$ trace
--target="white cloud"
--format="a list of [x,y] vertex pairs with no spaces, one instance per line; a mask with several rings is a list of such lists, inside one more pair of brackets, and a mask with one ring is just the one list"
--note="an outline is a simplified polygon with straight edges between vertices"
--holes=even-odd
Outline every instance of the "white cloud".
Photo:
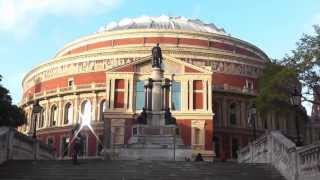
[[118,6],[121,0],[0,0],[0,31],[5,31],[9,32],[16,31],[20,31],[19,28],[25,29],[29,29],[33,27],[38,23],[40,19],[46,16],[68,16],[75,17],[101,14],[109,11]]

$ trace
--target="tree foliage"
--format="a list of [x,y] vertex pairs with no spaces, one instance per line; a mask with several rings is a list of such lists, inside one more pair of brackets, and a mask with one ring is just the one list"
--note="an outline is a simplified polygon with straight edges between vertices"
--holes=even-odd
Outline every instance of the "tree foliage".
[[259,86],[259,93],[256,99],[257,109],[262,113],[266,113],[271,110],[276,111],[288,111],[292,109],[292,105],[290,103],[291,92],[295,87],[298,83],[298,79],[296,70],[292,68],[284,66],[275,62],[268,62],[266,65],[262,75],[258,78]]
[[[263,72],[259,78],[259,93],[256,99],[257,107],[260,112],[263,113],[270,111],[292,111],[292,106],[289,100],[292,93],[295,87],[301,90],[303,100],[313,103],[319,103],[312,99],[316,93],[319,93],[320,91],[314,91],[314,88],[320,87],[320,26],[314,26],[315,33],[311,35],[304,34],[300,40],[296,43],[297,45],[296,49],[292,51],[291,55],[287,55],[281,60],[276,60],[268,62]],[[304,114],[305,114],[305,111],[300,111]]]
[[[6,126],[17,127],[24,124],[26,122],[26,118],[25,114],[23,110],[17,106],[12,104],[12,100],[7,89],[0,84],[0,126]],[[2,79],[2,78],[1,74],[0,77],[0,83]]]
[[304,87],[303,96],[304,100],[313,103],[318,103],[311,98],[319,92],[313,90],[317,87],[320,87],[320,26],[316,25],[315,24],[314,29],[315,33],[311,35],[304,34],[301,39],[297,42],[297,46],[295,50],[292,50],[292,54],[285,57],[282,62],[283,65],[296,69],[300,83]]

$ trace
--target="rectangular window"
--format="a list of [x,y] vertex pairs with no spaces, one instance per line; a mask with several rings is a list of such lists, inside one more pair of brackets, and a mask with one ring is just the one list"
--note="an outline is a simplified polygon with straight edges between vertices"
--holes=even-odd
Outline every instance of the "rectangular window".
[[144,92],[144,82],[139,80],[140,81],[136,81],[135,92],[135,96],[136,110],[142,110],[142,109],[144,106],[145,97]]
[[201,80],[194,80],[193,83],[193,109],[203,109],[203,85]]
[[114,107],[117,108],[124,108],[124,80],[122,79],[117,79],[115,80],[115,84],[114,101]]
[[181,109],[181,82],[175,81],[173,81],[172,84],[172,102],[171,106],[172,110],[176,111],[180,111]]
[[245,87],[248,89],[252,90],[254,86],[252,85],[254,85],[253,80],[246,79],[246,82]]
[[74,83],[74,82],[73,78],[69,79],[68,80],[68,87],[73,87]]

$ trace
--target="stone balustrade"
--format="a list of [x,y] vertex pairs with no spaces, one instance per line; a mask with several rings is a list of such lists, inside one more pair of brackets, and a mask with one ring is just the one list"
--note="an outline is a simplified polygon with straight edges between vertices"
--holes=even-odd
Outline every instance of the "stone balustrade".
[[249,144],[238,152],[238,161],[241,163],[269,163],[279,170],[279,171],[286,179],[291,180],[311,180],[320,179],[320,142],[306,146],[301,147],[297,147],[292,141],[287,138],[279,131],[270,131],[268,132]]
[[215,85],[213,86],[213,90],[218,91],[227,92],[236,93],[252,95],[256,95],[257,94],[256,90],[247,88],[242,88],[234,86],[227,84],[223,84],[225,85]]
[[45,160],[54,159],[54,155],[52,149],[47,146],[47,145],[42,143],[42,142],[35,140],[19,132],[12,128],[6,127],[0,127],[0,164],[8,160],[30,160],[34,159],[41,160]]
[[34,96],[26,96],[23,100],[22,104],[28,104],[26,103],[31,102],[36,99],[47,98],[53,96],[61,95],[78,93],[82,92],[91,91],[102,91],[106,89],[106,84],[104,83],[92,83],[90,84],[79,85],[75,85],[68,87],[57,88],[55,89],[42,91],[42,92],[35,93]]

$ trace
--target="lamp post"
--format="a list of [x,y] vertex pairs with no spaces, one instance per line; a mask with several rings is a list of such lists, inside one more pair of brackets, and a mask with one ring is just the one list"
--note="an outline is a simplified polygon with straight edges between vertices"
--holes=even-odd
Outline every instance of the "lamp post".
[[301,103],[301,99],[302,95],[301,94],[298,90],[299,89],[295,88],[291,95],[290,101],[291,103],[294,107],[296,112],[295,115],[295,122],[297,137],[296,142],[296,146],[302,146],[302,142],[300,138],[300,132],[298,120],[298,109]]
[[253,103],[250,109],[251,120],[251,124],[253,129],[253,135],[255,141],[256,139],[256,107],[254,103]]
[[32,111],[33,121],[33,136],[32,134],[33,139],[36,139],[36,125],[37,117],[34,115],[41,112],[42,111],[42,107],[39,105],[39,101],[37,100],[35,101],[34,102]]

